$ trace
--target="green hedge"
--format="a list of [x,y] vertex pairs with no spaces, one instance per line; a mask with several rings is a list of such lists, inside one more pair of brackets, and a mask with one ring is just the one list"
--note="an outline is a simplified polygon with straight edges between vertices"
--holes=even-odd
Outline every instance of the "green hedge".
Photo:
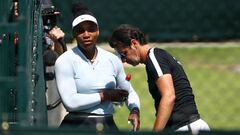
[[[239,19],[240,10],[239,6],[240,2],[239,0],[209,0],[207,1],[199,0],[133,0],[129,1],[117,0],[83,0],[82,2],[90,9],[94,12],[99,22],[101,33],[100,40],[105,42],[114,28],[120,24],[125,23],[129,23],[138,26],[149,35],[151,41],[211,41],[239,39],[240,37],[240,17]],[[69,39],[71,36],[71,23],[72,21],[71,4],[79,0],[70,0],[66,1],[52,0],[54,5],[63,13],[59,19],[60,24],[66,33]]]

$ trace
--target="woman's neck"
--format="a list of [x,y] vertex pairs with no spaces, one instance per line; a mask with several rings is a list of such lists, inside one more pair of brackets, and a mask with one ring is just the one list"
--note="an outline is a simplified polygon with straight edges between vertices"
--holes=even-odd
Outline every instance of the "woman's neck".
[[95,59],[97,55],[98,50],[97,52],[97,47],[96,46],[88,49],[87,50],[82,48],[79,46],[78,47],[82,52],[85,56],[86,58],[92,62],[94,62]]

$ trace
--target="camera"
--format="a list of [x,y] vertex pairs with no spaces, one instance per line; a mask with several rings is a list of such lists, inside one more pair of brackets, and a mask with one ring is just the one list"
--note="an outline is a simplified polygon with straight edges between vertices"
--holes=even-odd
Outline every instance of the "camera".
[[[51,30],[56,26],[57,26],[57,18],[60,14],[60,12],[55,9],[54,6],[47,6],[49,7],[45,7],[42,11],[42,15],[43,29],[44,34],[43,39],[43,44],[45,48],[44,47],[43,57],[44,65],[46,66],[50,66],[54,65],[55,62],[58,56],[58,55],[55,51],[51,49],[54,44],[54,42],[48,37],[45,35]],[[53,80],[54,78],[54,74],[51,72],[45,72],[45,79],[48,80]]]
[[44,8],[42,11],[43,26],[44,32],[48,32],[47,33],[53,28],[57,25],[57,18],[60,14],[60,12],[56,9],[54,8],[56,7],[52,6],[50,7]]

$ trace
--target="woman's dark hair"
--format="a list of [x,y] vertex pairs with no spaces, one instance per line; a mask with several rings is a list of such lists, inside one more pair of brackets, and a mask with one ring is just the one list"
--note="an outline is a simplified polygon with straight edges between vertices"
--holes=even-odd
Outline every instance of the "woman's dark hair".
[[72,4],[72,12],[74,19],[79,16],[85,14],[91,15],[94,16],[92,12],[81,2],[77,2],[77,3]]
[[123,24],[121,25],[114,30],[112,36],[110,38],[109,43],[112,48],[118,47],[116,46],[119,45],[126,46],[126,47],[131,45],[131,40],[134,39],[139,41],[141,45],[147,44],[147,40],[145,34],[138,28],[134,26],[127,24]]

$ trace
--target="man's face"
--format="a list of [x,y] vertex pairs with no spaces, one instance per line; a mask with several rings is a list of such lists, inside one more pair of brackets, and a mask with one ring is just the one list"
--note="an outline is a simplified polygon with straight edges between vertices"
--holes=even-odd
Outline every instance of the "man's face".
[[133,45],[129,46],[130,47],[125,47],[121,45],[119,45],[114,49],[118,52],[119,56],[124,64],[124,62],[126,62],[131,65],[134,66],[138,65],[140,62],[140,54],[137,48]]
[[79,45],[84,49],[86,49],[90,47],[91,49],[96,44],[98,36],[99,36],[99,30],[98,26],[94,23],[90,21],[86,21],[81,23],[75,28],[74,29],[74,36],[76,39]]

